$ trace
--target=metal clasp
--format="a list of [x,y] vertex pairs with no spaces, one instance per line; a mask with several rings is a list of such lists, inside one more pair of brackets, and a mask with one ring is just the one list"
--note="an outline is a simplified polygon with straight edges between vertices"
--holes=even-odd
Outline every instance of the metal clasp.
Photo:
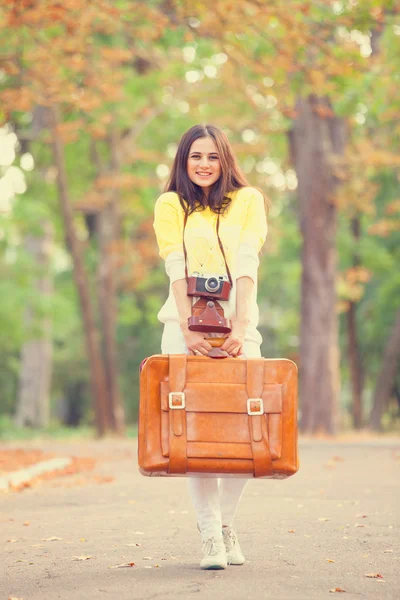
[[172,409],[184,409],[185,407],[185,394],[182,392],[170,392],[169,395],[169,408]]
[[[247,403],[247,411],[250,416],[262,415],[264,413],[264,409],[263,402],[262,398],[248,398]],[[256,403],[258,404],[258,408],[256,410],[252,409],[252,403]]]

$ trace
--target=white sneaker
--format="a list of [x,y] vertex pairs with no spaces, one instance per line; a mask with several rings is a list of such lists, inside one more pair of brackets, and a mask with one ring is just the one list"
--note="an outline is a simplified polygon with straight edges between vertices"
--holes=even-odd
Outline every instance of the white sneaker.
[[227,566],[227,558],[224,541],[222,540],[217,540],[213,537],[206,540],[203,544],[203,550],[204,554],[203,558],[200,563],[201,569],[214,570],[225,569]]
[[236,533],[233,528],[229,527],[225,527],[222,529],[223,539],[227,556],[227,561],[229,565],[243,565],[245,562],[245,558],[242,552],[239,544],[238,537]]

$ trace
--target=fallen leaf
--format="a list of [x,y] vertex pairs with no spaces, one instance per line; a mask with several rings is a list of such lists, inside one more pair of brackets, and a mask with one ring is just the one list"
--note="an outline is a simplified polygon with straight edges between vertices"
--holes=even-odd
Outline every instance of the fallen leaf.
[[323,522],[330,521],[330,518],[325,517],[322,517],[318,518],[318,522],[319,521]]
[[124,563],[117,565],[108,567],[110,568],[108,569],[112,569],[123,568],[131,567],[135,566],[135,564],[134,562],[130,562],[128,563]]
[[64,538],[62,538],[55,536],[51,536],[53,537],[46,538],[42,538],[42,541],[59,541],[63,539]]
[[159,564],[155,564],[154,566],[155,568],[159,568],[162,566]]
[[90,555],[86,556],[82,555],[83,556],[75,556],[71,559],[74,561],[83,561],[88,560],[92,558],[94,558]]
[[346,590],[342,588],[338,587],[334,588],[333,588],[329,590],[329,592],[334,593],[341,593],[346,592]]
[[142,545],[139,543],[129,543],[124,545],[131,547],[134,546],[138,547]]
[[112,476],[103,476],[97,475],[93,477],[93,480],[97,483],[102,484],[107,483],[111,483],[115,481],[115,478]]
[[362,527],[365,527],[365,525],[357,523],[355,525],[356,528]]
[[32,544],[31,547],[35,547],[42,548],[45,546],[42,544]]
[[30,522],[29,521],[25,521],[23,524],[23,526],[29,526],[30,524]]
[[334,456],[333,455],[332,460],[338,462],[343,462],[344,460],[344,458],[339,456]]
[[368,515],[364,514],[360,513],[362,514],[358,514],[357,513],[356,518],[367,518]]
[[330,563],[335,563],[335,560],[329,559],[327,557],[326,561]]
[[288,532],[290,533],[294,533],[297,531],[294,529],[289,529]]
[[391,549],[388,549],[384,550],[384,553],[393,553],[393,550]]
[[365,577],[371,578],[382,579],[383,579],[383,575],[382,575],[379,573],[368,573],[364,575],[366,576]]
[[7,542],[10,543],[14,543],[18,541],[17,539],[8,539]]
[[143,560],[152,560],[152,557],[143,557]]
[[18,598],[14,596],[10,596],[9,595],[8,600],[23,600],[23,598]]

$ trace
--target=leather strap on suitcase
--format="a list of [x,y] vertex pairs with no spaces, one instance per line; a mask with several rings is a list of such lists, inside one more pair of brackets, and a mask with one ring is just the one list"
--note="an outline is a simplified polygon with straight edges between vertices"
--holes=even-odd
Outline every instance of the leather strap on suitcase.
[[247,406],[249,417],[249,422],[250,436],[254,466],[254,477],[260,477],[270,475],[273,473],[272,461],[268,441],[268,435],[264,415],[262,395],[264,384],[264,359],[256,359],[247,363],[246,386],[248,395]]
[[169,407],[170,411],[169,428],[170,459],[169,462],[169,473],[174,474],[183,474],[187,472],[187,443],[186,416],[184,391],[186,380],[186,373],[187,359],[186,355],[173,355],[169,363],[169,379],[171,391],[169,395]]

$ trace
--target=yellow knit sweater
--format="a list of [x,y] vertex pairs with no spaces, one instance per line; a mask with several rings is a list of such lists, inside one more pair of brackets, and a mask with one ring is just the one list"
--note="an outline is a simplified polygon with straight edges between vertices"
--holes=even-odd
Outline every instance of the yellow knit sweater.
[[[259,262],[258,254],[266,238],[267,226],[264,198],[259,191],[251,187],[246,187],[229,194],[232,200],[226,213],[220,217],[219,235],[223,245],[225,254],[234,282],[234,286],[230,298],[225,307],[225,317],[230,318],[235,314],[235,279],[244,276],[250,276],[255,283],[255,291],[254,302],[256,303],[257,270]],[[183,247],[183,232],[184,212],[180,204],[178,196],[175,192],[166,192],[158,198],[155,207],[154,227],[161,257],[165,260],[167,273],[171,283],[185,277]],[[188,274],[195,272],[206,275],[226,275],[224,260],[218,244],[216,232],[217,216],[207,207],[205,210],[192,213],[188,219],[185,230],[185,242],[188,258]],[[179,320],[178,312],[171,289],[169,297],[158,316],[161,321],[165,323],[168,319]],[[258,322],[258,309],[254,305],[252,323]]]

